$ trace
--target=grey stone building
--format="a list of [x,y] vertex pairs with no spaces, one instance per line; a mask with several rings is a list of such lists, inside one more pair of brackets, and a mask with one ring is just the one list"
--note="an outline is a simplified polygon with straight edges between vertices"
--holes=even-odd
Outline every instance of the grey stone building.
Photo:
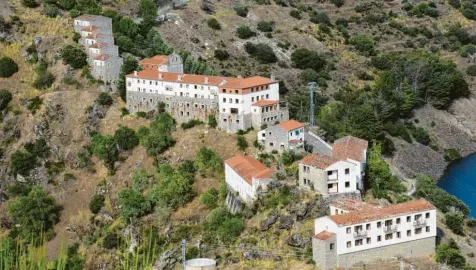
[[258,132],[258,142],[262,144],[265,147],[265,151],[270,152],[274,150],[280,152],[288,150],[304,151],[304,124],[301,123],[295,120],[290,120],[283,122],[267,128]]

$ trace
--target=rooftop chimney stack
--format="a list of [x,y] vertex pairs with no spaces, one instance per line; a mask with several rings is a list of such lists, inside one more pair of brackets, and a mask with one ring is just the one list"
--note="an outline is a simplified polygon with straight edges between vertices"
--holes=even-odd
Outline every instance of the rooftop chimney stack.
[[205,77],[205,84],[208,84],[208,77]]
[[134,77],[137,77],[138,76],[138,72],[136,71],[134,71]]
[[162,80],[163,78],[163,74],[161,73],[159,73],[159,80]]
[[182,81],[182,75],[179,74],[178,77],[178,81]]
[[276,79],[274,74],[271,74],[271,78],[269,78],[273,81],[277,80]]

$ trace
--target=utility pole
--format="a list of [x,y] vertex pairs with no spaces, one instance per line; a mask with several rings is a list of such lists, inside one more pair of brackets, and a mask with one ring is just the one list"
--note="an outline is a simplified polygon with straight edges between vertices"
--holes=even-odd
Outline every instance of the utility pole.
[[181,242],[182,258],[182,262],[183,270],[185,270],[185,266],[186,250],[186,241],[184,238]]
[[310,104],[309,119],[309,123],[310,127],[313,127],[315,125],[314,114],[315,109],[314,98],[314,93],[316,90],[316,82],[309,82],[308,85],[310,96]]

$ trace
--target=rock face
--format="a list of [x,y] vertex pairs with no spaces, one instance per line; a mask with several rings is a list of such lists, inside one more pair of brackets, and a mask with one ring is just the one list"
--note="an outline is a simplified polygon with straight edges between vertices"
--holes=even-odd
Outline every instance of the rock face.
[[265,231],[269,230],[270,227],[277,221],[279,216],[277,211],[274,212],[274,213],[265,220],[264,221],[260,229],[261,231]]
[[99,129],[99,119],[101,119],[105,117],[107,109],[103,106],[96,102],[94,102],[92,106],[88,109],[88,113],[85,125],[85,134],[89,134],[93,131],[98,131]]
[[260,260],[270,258],[273,256],[269,252],[257,250],[248,250],[242,253],[245,260]]
[[171,249],[165,251],[160,258],[158,258],[154,265],[153,269],[156,270],[165,270],[174,269],[176,262],[177,264],[177,258],[176,260],[175,255],[177,251],[177,249]]
[[289,215],[285,215],[287,216],[281,216],[279,219],[279,223],[278,227],[279,229],[290,230],[293,226],[294,222],[293,218]]
[[298,233],[294,233],[296,234],[292,234],[287,240],[287,244],[293,247],[304,248],[305,248],[310,245],[311,241],[310,241],[309,237],[304,237],[302,234]]

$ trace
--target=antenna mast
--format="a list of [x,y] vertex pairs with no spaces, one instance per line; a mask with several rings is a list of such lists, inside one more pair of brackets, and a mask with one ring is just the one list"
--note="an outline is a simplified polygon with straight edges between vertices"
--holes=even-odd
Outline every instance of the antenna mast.
[[310,103],[309,120],[309,124],[312,128],[315,124],[315,122],[314,117],[315,117],[314,113],[315,109],[314,98],[314,93],[316,90],[316,82],[309,82],[308,85],[310,96]]

